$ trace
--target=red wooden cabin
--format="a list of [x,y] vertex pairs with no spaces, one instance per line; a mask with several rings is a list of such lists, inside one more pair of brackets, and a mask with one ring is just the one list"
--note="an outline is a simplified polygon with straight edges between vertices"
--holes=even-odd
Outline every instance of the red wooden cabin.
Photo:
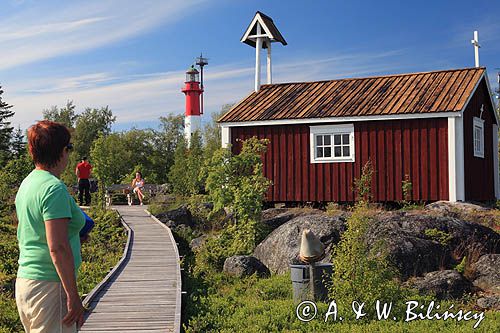
[[362,166],[370,159],[375,172],[372,183],[372,192],[375,202],[396,201],[403,199],[402,183],[406,176],[412,183],[411,200],[422,201],[448,200],[453,201],[490,201],[499,197],[498,163],[498,119],[491,96],[485,68],[468,68],[453,70],[312,82],[263,85],[259,91],[251,93],[220,118],[223,146],[231,145],[232,152],[239,153],[242,144],[236,139],[246,139],[253,136],[270,139],[268,150],[263,157],[264,175],[273,182],[267,194],[268,202],[351,202],[355,200],[353,180],[360,177]]

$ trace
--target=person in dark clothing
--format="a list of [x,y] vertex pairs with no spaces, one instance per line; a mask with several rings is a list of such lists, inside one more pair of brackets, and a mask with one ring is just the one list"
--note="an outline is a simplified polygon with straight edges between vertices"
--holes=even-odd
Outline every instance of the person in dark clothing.
[[85,205],[89,206],[91,201],[90,190],[90,182],[89,180],[92,167],[90,163],[87,161],[87,157],[83,157],[81,162],[77,166],[75,172],[78,179],[79,197],[79,202],[82,207],[83,203],[83,197],[85,193]]

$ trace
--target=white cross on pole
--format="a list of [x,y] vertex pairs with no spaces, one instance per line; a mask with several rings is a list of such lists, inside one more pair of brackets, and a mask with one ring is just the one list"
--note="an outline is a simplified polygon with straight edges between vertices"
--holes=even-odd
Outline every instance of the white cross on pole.
[[480,45],[478,41],[478,31],[474,31],[474,39],[470,42],[474,45],[475,53],[475,67],[479,67],[479,51]]

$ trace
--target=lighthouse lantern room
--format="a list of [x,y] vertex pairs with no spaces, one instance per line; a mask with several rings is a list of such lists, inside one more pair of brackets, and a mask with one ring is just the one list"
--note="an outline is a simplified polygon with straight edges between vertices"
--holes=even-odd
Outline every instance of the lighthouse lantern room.
[[199,71],[192,65],[186,72],[186,79],[184,88],[182,90],[186,97],[185,122],[185,136],[189,145],[192,134],[201,128],[201,122],[200,97],[204,91],[200,86],[199,75]]

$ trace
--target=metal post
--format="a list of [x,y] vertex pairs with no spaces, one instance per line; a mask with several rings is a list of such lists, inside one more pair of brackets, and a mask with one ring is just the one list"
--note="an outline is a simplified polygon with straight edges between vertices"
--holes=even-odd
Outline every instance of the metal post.
[[310,270],[310,282],[311,294],[312,300],[316,300],[318,295],[317,294],[317,289],[315,284],[316,278],[316,274],[315,263],[313,262],[311,262],[309,266]]
[[[258,92],[260,88],[260,56],[262,45],[262,37],[257,37],[256,40],[256,60],[255,81],[255,92]],[[259,23],[257,23],[257,35],[261,35],[261,28]]]
[[271,62],[271,46],[272,44],[269,38],[267,41],[267,80],[267,84],[272,84],[272,79]]

